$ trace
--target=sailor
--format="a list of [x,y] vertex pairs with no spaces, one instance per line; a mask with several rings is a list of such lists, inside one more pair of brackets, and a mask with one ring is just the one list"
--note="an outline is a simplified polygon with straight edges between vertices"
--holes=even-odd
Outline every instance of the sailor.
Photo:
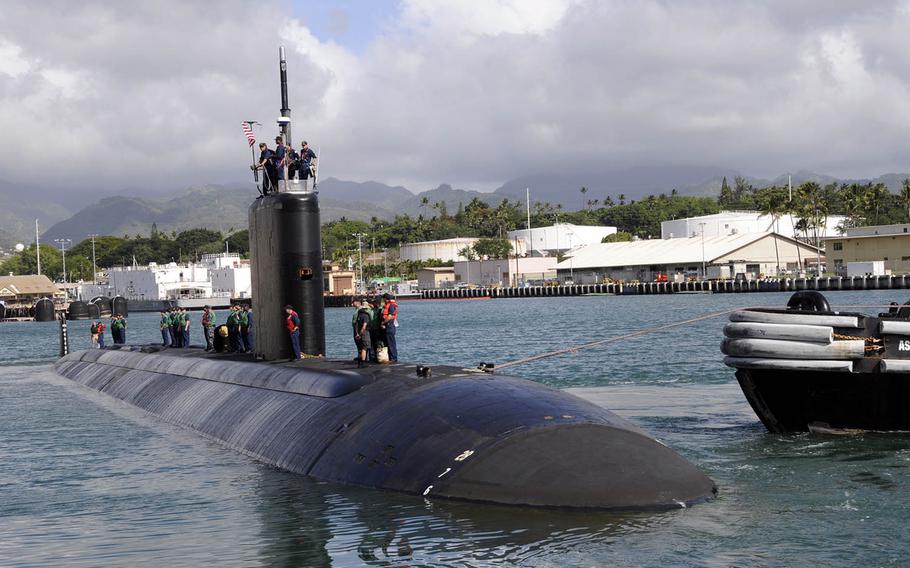
[[279,191],[280,189],[279,182],[283,181],[287,155],[287,149],[281,136],[277,136],[275,139],[276,147],[272,157],[272,161],[275,172],[275,176],[273,179],[274,184],[273,191]]
[[202,316],[201,321],[206,342],[205,352],[212,351],[214,348],[213,340],[214,342],[215,318],[215,314],[210,305],[205,305]]
[[170,317],[168,312],[164,310],[160,312],[160,325],[159,323],[163,344],[164,348],[170,346],[172,342],[171,339],[171,333],[170,326],[171,328]]
[[226,322],[228,333],[228,350],[232,352],[242,352],[243,350],[239,337],[239,327],[240,319],[238,313],[238,305],[232,305]]
[[182,311],[183,338],[183,347],[190,347],[190,329],[191,323],[190,319],[189,314],[184,308]]
[[364,302],[369,311],[371,317],[370,328],[371,343],[368,349],[369,359],[374,362],[378,362],[377,355],[378,350],[386,345],[384,339],[381,325],[382,307],[381,299],[378,295]]
[[90,327],[91,345],[93,349],[99,347],[98,340],[98,322],[93,320]]
[[268,148],[266,143],[259,143],[260,154],[259,161],[255,166],[250,166],[254,169],[263,170],[263,194],[268,194],[273,191],[277,191],[277,186],[273,161],[274,152]]
[[397,362],[398,358],[396,338],[396,333],[398,325],[398,305],[396,299],[390,294],[386,293],[382,296],[384,305],[382,311],[382,328],[384,332],[390,362]]
[[300,168],[301,179],[306,179],[314,174],[315,162],[317,156],[309,146],[307,141],[303,141],[301,146],[299,162],[300,163],[299,170]]
[[104,333],[107,325],[100,321],[97,324],[98,345],[100,349],[105,347],[104,337]]
[[111,331],[114,344],[125,344],[125,320],[118,314],[111,317]]
[[371,343],[370,334],[370,328],[371,314],[369,308],[361,305],[358,310],[354,322],[354,337],[358,350],[358,368],[364,367],[366,363]]
[[292,349],[294,353],[294,360],[301,359],[302,357],[300,346],[300,320],[298,315],[291,305],[286,305],[284,309],[287,316],[286,325],[290,338]]
[[177,307],[170,308],[170,315],[169,319],[171,328],[172,347],[177,348],[181,347],[180,340],[179,316]]
[[238,340],[242,352],[250,351],[247,346],[249,330],[249,321],[247,313],[242,306],[238,306],[237,312],[238,328]]
[[247,352],[253,352],[253,310],[251,305],[245,305],[242,307],[244,314],[246,323],[245,332],[242,328],[242,338],[244,342],[244,347]]
[[357,297],[354,297],[352,301],[352,306],[354,309],[352,316],[351,324],[354,337],[355,345],[355,349],[358,353],[353,360],[359,360],[359,348],[356,337],[357,333],[357,321],[359,313],[361,308],[364,304],[364,301]]

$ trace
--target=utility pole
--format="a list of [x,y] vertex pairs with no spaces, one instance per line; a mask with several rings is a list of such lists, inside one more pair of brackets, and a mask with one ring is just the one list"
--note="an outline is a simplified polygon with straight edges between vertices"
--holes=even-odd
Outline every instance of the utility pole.
[[37,271],[37,275],[41,275],[40,247],[39,229],[37,217],[35,221],[36,245],[36,253]]
[[59,243],[61,248],[62,255],[62,259],[63,281],[65,285],[67,282],[66,266],[65,255],[66,245],[72,242],[71,239],[55,239],[55,242]]
[[387,280],[389,278],[388,273],[387,254],[387,250],[385,247],[383,250],[384,275]]
[[526,202],[527,224],[528,235],[529,249],[526,253],[530,256],[534,256],[532,255],[533,249],[533,243],[531,227],[530,214],[530,203],[529,186],[526,190]]
[[362,240],[365,235],[362,233],[354,233],[352,236],[356,237],[358,242],[359,274],[359,291],[362,293],[365,289],[363,277],[363,271],[362,248]]
[[702,279],[706,281],[706,270],[705,247],[705,222],[700,222],[699,224],[701,228],[701,233],[702,255]]
[[92,251],[93,279],[93,285],[97,284],[96,278],[97,278],[96,252],[95,245],[95,238],[99,236],[98,234],[91,234],[87,236],[91,237]]

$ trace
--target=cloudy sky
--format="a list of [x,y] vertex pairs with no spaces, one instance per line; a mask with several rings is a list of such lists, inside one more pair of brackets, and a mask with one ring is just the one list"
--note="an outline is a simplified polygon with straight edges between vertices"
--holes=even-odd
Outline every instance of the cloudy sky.
[[910,2],[814,0],[796,2],[544,0],[258,1],[0,1],[0,180],[108,193],[134,187],[173,191],[191,184],[246,180],[250,155],[239,125],[245,119],[261,121],[260,140],[274,139],[279,106],[277,46],[287,46],[295,139],[305,138],[322,151],[323,176],[400,183],[418,192],[446,181],[461,188],[493,189],[510,177],[553,169],[602,169],[653,164],[683,164],[731,167],[750,175],[767,176],[804,169],[854,178],[910,169],[910,46]]

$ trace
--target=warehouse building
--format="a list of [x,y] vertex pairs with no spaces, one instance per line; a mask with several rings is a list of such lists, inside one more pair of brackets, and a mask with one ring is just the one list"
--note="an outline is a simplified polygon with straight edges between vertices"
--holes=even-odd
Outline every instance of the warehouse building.
[[[775,232],[791,238],[798,236],[795,228],[799,218],[788,214],[776,219],[757,211],[723,211],[716,214],[671,220],[661,222],[661,239],[701,237],[703,232],[706,238],[735,235],[745,233]],[[827,217],[825,227],[820,230],[820,237],[837,234],[837,227],[844,223],[846,217],[832,215]],[[810,229],[810,236],[814,233]]]
[[847,276],[847,264],[853,262],[876,261],[884,261],[884,268],[895,274],[910,273],[910,223],[849,228],[844,236],[832,237],[825,239],[826,252],[831,264],[831,269],[840,276]]
[[600,283],[607,279],[626,281],[653,281],[666,274],[671,281],[689,278],[733,278],[740,274],[747,278],[768,277],[803,268],[810,263],[814,264],[821,255],[817,248],[776,233],[763,232],[704,238],[698,237],[668,240],[660,239],[595,244],[573,250],[557,267],[559,281],[583,284]]
[[11,275],[9,276],[0,276],[0,301],[7,305],[30,305],[39,299],[47,297],[52,298],[56,296],[62,297],[62,293],[54,283],[45,275],[25,275],[17,276]]

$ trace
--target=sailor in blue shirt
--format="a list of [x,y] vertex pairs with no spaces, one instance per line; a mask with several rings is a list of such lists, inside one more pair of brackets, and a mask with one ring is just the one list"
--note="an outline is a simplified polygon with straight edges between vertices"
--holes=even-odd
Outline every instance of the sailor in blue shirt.
[[301,179],[307,179],[312,174],[311,170],[311,166],[315,165],[312,161],[318,157],[308,145],[307,141],[303,141],[302,144],[300,154],[300,165],[299,170],[301,173]]
[[284,180],[284,161],[286,153],[286,148],[280,135],[275,139],[276,145],[276,149],[273,155],[273,161],[276,171],[276,180]]

